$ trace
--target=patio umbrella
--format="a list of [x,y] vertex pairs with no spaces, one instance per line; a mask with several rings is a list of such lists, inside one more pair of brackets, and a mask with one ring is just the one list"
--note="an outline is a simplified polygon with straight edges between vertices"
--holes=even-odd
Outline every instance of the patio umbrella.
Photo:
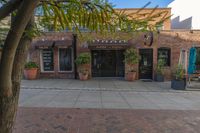
[[192,74],[195,73],[196,69],[196,64],[195,66],[196,60],[196,54],[197,54],[195,46],[194,48],[193,46],[190,50],[189,59],[188,72],[188,74]]
[[182,49],[180,50],[179,63],[178,64],[182,66],[183,66],[184,70],[185,68],[185,73],[187,73],[188,67],[188,61],[186,60],[188,60],[187,56],[188,58],[187,54],[187,50],[186,49]]

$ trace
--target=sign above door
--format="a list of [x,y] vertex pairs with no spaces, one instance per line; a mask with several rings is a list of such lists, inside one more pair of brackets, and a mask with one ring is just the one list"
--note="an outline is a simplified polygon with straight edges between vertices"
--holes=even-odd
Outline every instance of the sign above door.
[[92,49],[125,49],[131,46],[130,45],[128,42],[129,41],[124,40],[93,40],[89,42],[89,48]]

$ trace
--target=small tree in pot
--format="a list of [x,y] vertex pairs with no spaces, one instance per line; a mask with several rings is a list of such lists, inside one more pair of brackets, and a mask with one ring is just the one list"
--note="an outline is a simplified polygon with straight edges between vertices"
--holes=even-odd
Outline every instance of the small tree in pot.
[[88,66],[90,65],[91,59],[90,53],[82,53],[76,58],[75,62],[78,66],[79,78],[81,80],[87,80],[88,78],[89,73],[89,69]]
[[136,78],[136,73],[137,75],[135,68],[134,70],[134,65],[138,63],[139,57],[136,51],[136,49],[132,48],[128,49],[127,49],[125,53],[125,62],[127,66],[126,69],[127,67],[127,71],[125,76],[126,80],[130,81],[134,81]]
[[174,73],[174,76],[172,81],[171,82],[171,88],[177,90],[185,90],[186,84],[185,73],[185,69],[183,69],[182,65],[178,65]]
[[157,64],[155,77],[155,81],[162,82],[164,81],[164,76],[163,71],[165,63],[165,61],[163,59],[159,59]]
[[24,74],[25,78],[29,80],[33,80],[37,78],[38,66],[35,62],[27,62],[25,65]]

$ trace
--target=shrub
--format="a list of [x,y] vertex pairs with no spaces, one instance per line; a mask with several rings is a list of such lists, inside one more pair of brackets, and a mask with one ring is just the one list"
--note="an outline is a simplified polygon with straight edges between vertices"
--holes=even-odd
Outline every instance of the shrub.
[[128,64],[137,64],[139,60],[139,57],[136,51],[136,49],[132,48],[128,49],[125,51],[125,62]]
[[76,58],[75,62],[77,65],[88,64],[91,62],[91,57],[89,53],[82,53]]
[[28,69],[34,68],[38,68],[38,65],[34,62],[28,62],[25,64],[25,68]]

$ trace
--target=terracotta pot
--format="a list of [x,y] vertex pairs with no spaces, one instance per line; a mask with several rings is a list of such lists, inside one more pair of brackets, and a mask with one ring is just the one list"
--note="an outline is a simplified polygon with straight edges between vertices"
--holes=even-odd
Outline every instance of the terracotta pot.
[[[81,69],[85,69],[88,70],[87,79],[91,78],[90,72],[91,74],[90,69],[91,71],[90,64],[81,64],[83,65],[79,65],[78,68],[78,73]],[[79,75],[79,77],[80,77],[80,76]]]
[[128,72],[126,75],[126,80],[128,81],[132,81],[136,80],[136,72]]
[[85,74],[79,73],[79,79],[83,81],[88,80],[88,74]]
[[29,80],[33,80],[37,78],[37,76],[38,68],[32,68],[30,69],[24,69],[24,74],[25,78]]

